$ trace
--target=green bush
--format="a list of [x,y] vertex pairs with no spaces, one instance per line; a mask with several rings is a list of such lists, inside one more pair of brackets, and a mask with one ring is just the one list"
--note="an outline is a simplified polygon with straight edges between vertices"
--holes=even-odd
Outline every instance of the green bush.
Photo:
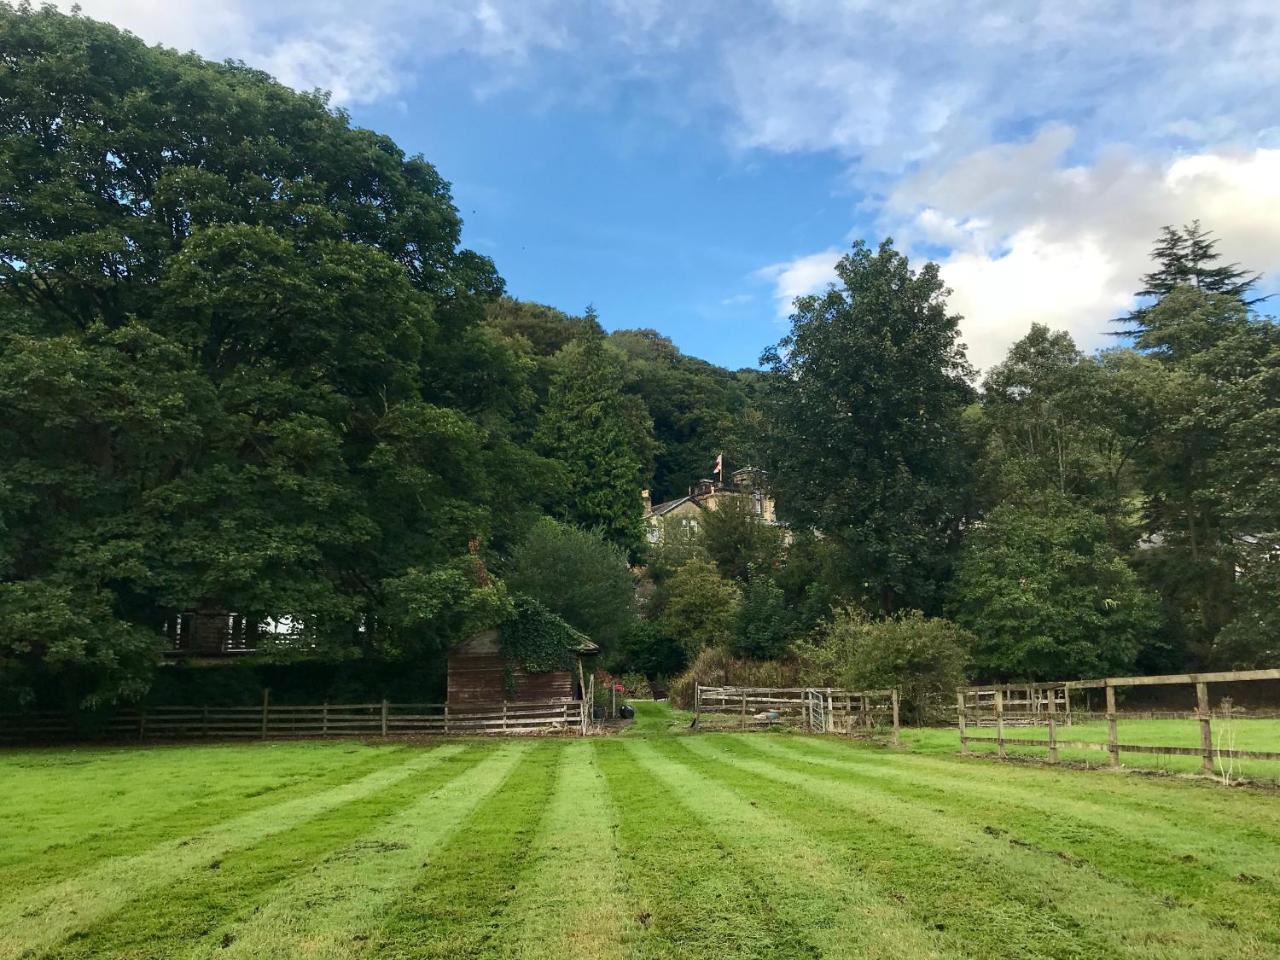
[[672,681],[667,695],[674,706],[689,710],[694,706],[695,685],[712,686],[726,685],[739,686],[776,687],[796,686],[798,682],[798,665],[790,660],[767,660],[763,661],[733,657],[725,647],[710,647],[702,650],[684,673]]
[[856,690],[898,688],[905,719],[918,725],[942,720],[956,689],[965,682],[965,670],[973,638],[956,624],[941,618],[928,618],[916,610],[884,620],[872,620],[861,610],[847,607],[808,640],[795,646],[801,680],[805,685],[842,687]]

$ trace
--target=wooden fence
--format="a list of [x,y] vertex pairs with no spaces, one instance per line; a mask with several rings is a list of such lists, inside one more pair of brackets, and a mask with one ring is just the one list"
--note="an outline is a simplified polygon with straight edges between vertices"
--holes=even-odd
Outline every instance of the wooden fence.
[[771,688],[697,685],[695,689],[695,726],[706,715],[735,719],[739,730],[775,726],[793,726],[813,732],[841,732],[850,734],[885,727],[891,728],[894,743],[898,743],[900,731],[898,694],[896,690],[855,691],[836,688]]
[[261,706],[245,707],[207,706],[163,706],[115,711],[101,716],[46,712],[0,715],[0,740],[13,742],[36,741],[154,739],[294,738],[356,736],[451,735],[560,733],[585,734],[587,727],[582,701],[570,700],[458,705],[391,703],[296,705],[272,704],[266,696]]
[[[1213,776],[1215,760],[1247,760],[1280,761],[1280,752],[1235,749],[1215,744],[1213,733],[1214,712],[1210,701],[1210,684],[1280,679],[1280,669],[1118,678],[1018,685],[1016,689],[1029,692],[1027,699],[1016,703],[1011,717],[1007,709],[1007,687],[973,687],[957,690],[956,705],[962,754],[968,755],[971,743],[995,743],[999,759],[1007,759],[1009,746],[1047,748],[1050,763],[1058,763],[1060,748],[1106,751],[1111,767],[1120,767],[1120,757],[1125,752],[1155,755],[1200,757],[1203,772]],[[1199,725],[1200,746],[1188,747],[1121,742],[1119,729],[1122,716],[1117,709],[1117,688],[1182,684],[1195,687],[1196,709],[1188,715]],[[1105,697],[1108,733],[1106,743],[1059,737],[1059,719],[1069,723],[1083,718],[1071,712],[1070,691],[1103,689]],[[1047,738],[1008,737],[1005,728],[1011,724],[1026,725],[1032,722],[1047,725]],[[994,726],[996,736],[972,736],[968,730],[973,726]],[[1220,709],[1218,719],[1239,716]]]

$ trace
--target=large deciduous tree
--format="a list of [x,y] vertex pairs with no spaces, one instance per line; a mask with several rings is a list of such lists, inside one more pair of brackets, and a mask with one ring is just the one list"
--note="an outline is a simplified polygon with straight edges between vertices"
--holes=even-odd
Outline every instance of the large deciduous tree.
[[964,511],[968,469],[960,416],[972,398],[971,373],[936,263],[915,271],[887,239],[876,251],[860,241],[836,266],[837,283],[821,294],[797,298],[790,334],[761,358],[771,368],[763,419],[766,467],[782,516],[800,528],[815,528],[841,545],[853,578],[867,598],[886,615],[901,606],[933,605]]
[[329,109],[321,96],[296,93],[254,70],[151,47],[109,26],[52,10],[0,6],[0,197],[0,487],[4,492],[0,565],[0,673],[28,698],[42,676],[70,701],[110,699],[144,690],[168,614],[209,606],[293,624],[295,649],[390,655],[445,643],[485,584],[466,575],[468,543],[480,537],[509,542],[531,511],[510,501],[509,489],[536,490],[546,475],[537,459],[514,449],[507,435],[525,375],[518,358],[480,319],[502,285],[488,259],[459,248],[460,221],[445,183],[430,164]]

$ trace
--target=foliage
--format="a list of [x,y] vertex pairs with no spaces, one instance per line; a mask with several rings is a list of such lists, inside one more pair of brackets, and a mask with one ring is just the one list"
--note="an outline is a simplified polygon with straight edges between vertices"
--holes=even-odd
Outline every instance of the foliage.
[[680,673],[686,666],[687,654],[679,639],[666,633],[661,621],[636,619],[630,626],[619,645],[617,660],[626,666],[629,673],[640,673],[652,683],[659,683]]
[[735,657],[724,647],[707,647],[700,651],[685,671],[672,682],[668,691],[668,697],[672,704],[683,709],[691,709],[694,704],[696,685],[711,686],[724,685],[770,687],[795,686],[798,682],[798,667],[790,660],[755,660]]
[[664,588],[665,600],[662,609],[662,631],[680,644],[691,658],[704,648],[723,645],[727,642],[732,630],[739,602],[739,590],[732,582],[722,578],[713,565],[705,561],[691,560],[676,570]]
[[1240,552],[1242,566],[1237,587],[1237,614],[1222,630],[1215,640],[1211,663],[1218,668],[1231,670],[1271,668],[1280,663],[1280,594],[1280,545],[1272,538],[1259,538]]
[[666,516],[659,519],[659,536],[656,542],[650,542],[645,551],[648,571],[656,582],[663,583],[681,566],[691,560],[711,560],[702,533],[701,522],[706,511],[699,514],[697,527],[693,526],[683,517]]
[[[4,643],[7,678],[56,672],[72,699],[135,697],[146,687],[167,616],[201,606],[300,623],[293,650],[344,657],[368,651],[394,656],[446,648],[468,602],[451,567],[477,538],[508,544],[536,512],[550,474],[540,459],[513,446],[510,422],[528,402],[519,355],[480,320],[502,285],[489,260],[458,247],[461,225],[446,184],[430,164],[329,110],[321,96],[297,93],[238,63],[215,64],[143,43],[106,25],[52,10],[0,6],[0,27],[9,54],[0,84],[0,377],[0,486],[6,496],[0,554],[6,604],[25,622],[62,625],[57,637],[38,630]],[[511,478],[520,477],[521,501],[510,500]]]
[[1152,305],[1179,288],[1191,288],[1208,293],[1222,294],[1247,306],[1257,302],[1245,298],[1261,277],[1240,268],[1239,263],[1220,264],[1221,255],[1216,249],[1218,242],[1211,232],[1202,228],[1198,219],[1180,229],[1169,225],[1163,227],[1150,255],[1157,267],[1142,278],[1143,287],[1136,295],[1147,302],[1116,322],[1125,324],[1128,328],[1117,335],[1143,337],[1159,330],[1160,320],[1150,316]]
[[974,634],[973,671],[982,680],[1040,680],[1121,675],[1130,671],[1140,650],[1158,625],[1155,600],[1108,541],[1106,523],[1092,512],[1063,500],[1046,499],[1039,507],[1005,504],[990,512],[979,527],[970,533],[958,562],[950,606],[954,619]]
[[512,551],[505,568],[504,579],[512,591],[530,596],[596,643],[607,659],[631,629],[636,618],[635,579],[630,570],[625,552],[595,531],[587,531],[545,517],[532,527]]
[[499,627],[499,644],[504,657],[509,664],[518,665],[527,673],[536,674],[570,669],[575,663],[575,653],[588,639],[532,597],[517,595],[513,601],[513,615]]
[[642,509],[639,495],[644,473],[643,452],[648,444],[651,427],[646,416],[639,416],[620,388],[621,366],[601,336],[589,335],[567,345],[557,357],[558,365],[535,439],[541,452],[563,464],[565,476],[560,509],[564,518],[586,529],[599,528],[608,539],[633,554],[639,550],[643,537]]
[[727,647],[734,657],[757,659],[775,659],[784,656],[797,631],[797,615],[787,604],[784,592],[767,572],[753,569],[742,589]]
[[869,601],[887,614],[901,604],[933,603],[964,513],[968,454],[960,427],[962,411],[971,398],[970,369],[958,338],[957,317],[947,312],[944,287],[934,262],[915,272],[887,240],[875,252],[860,241],[835,267],[839,282],[824,293],[796,299],[790,334],[761,358],[771,371],[764,403],[764,464],[782,516],[798,528],[816,528],[841,546]]
[[857,690],[898,688],[905,716],[914,724],[938,721],[954,698],[954,690],[964,683],[968,652],[974,642],[972,636],[952,622],[911,611],[875,621],[856,608],[846,608],[838,612],[830,623],[808,640],[795,646],[802,683],[817,686],[836,686]]
[[746,495],[717,497],[716,509],[704,511],[700,526],[700,540],[708,555],[725,577],[746,583],[752,569],[770,570],[780,561],[783,548],[782,530],[777,526],[762,522],[756,515],[750,497]]
[[734,454],[739,421],[745,412],[746,394],[736,374],[680,352],[670,339],[651,329],[615,331],[608,339],[624,356],[624,374],[628,390],[643,398],[653,422],[653,431],[657,446],[651,489],[656,503],[684,495],[699,480],[709,476],[717,453]]

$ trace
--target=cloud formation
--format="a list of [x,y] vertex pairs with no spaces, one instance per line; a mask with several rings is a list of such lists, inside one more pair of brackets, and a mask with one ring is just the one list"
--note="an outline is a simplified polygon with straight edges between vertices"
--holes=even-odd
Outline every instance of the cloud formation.
[[[924,169],[899,183],[886,202],[881,225],[908,249],[950,249],[940,260],[943,277],[954,292],[949,303],[964,317],[962,332],[978,367],[993,365],[1033,321],[1068,330],[1088,350],[1108,344],[1108,321],[1130,307],[1141,275],[1149,269],[1148,251],[1161,226],[1200,218],[1219,235],[1222,256],[1264,273],[1264,290],[1280,289],[1280,157],[1280,149],[1216,150],[1176,157],[1160,165],[1126,150],[1110,150],[1091,166],[1069,166],[1063,159],[1072,139],[1070,130],[1053,126],[1026,143],[984,148],[948,166]],[[832,278],[833,250],[826,250],[767,268],[783,315],[793,296],[823,288]]]

